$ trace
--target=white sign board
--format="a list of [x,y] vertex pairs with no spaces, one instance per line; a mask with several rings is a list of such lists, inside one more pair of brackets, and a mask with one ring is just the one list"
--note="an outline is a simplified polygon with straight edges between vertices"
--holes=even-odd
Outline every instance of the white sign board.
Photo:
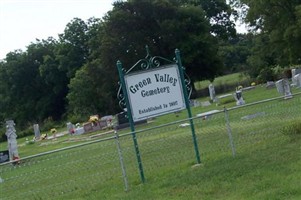
[[171,64],[155,69],[144,71],[139,73],[135,73],[129,74],[124,77],[127,91],[132,113],[133,121],[137,121],[177,111],[182,110],[186,108],[181,83],[180,75],[176,64]]

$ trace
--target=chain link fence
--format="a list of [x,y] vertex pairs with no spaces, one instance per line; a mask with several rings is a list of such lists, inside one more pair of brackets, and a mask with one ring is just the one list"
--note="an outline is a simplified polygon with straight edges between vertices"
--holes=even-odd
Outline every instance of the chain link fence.
[[[21,159],[20,164],[4,163],[0,165],[0,199],[96,199],[108,197],[116,191],[127,190],[141,183],[141,179],[137,161],[137,156],[134,149],[132,134],[119,132],[118,135],[111,134],[104,138],[74,146]],[[244,154],[260,153],[261,148],[266,148],[267,142],[283,140],[282,128],[287,124],[297,120],[301,121],[301,95],[297,94],[291,99],[275,98],[256,103],[212,112],[194,117],[193,119],[200,155],[201,163],[207,163],[219,161],[226,157],[234,157]],[[192,133],[189,124],[189,118],[154,127],[150,119],[147,130],[138,128],[136,133],[143,169],[146,180],[155,179],[177,170],[182,170],[197,164],[195,148],[193,144]],[[157,118],[152,120],[161,120]]]

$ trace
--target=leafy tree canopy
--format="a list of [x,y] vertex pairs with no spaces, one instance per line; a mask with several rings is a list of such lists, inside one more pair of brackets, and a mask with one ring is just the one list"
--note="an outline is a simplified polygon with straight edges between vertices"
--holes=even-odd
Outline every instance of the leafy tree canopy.
[[244,11],[242,17],[249,26],[250,26],[254,33],[258,35],[257,39],[255,41],[255,46],[252,52],[253,55],[248,59],[252,67],[252,74],[257,75],[261,68],[277,65],[285,66],[297,64],[301,64],[301,58],[300,54],[301,48],[301,0],[276,0],[278,1],[270,0],[239,0],[241,1],[234,0],[230,2]]

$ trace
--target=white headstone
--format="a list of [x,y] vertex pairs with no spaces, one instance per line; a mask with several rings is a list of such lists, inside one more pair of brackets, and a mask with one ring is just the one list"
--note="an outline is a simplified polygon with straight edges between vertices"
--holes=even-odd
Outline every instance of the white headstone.
[[287,99],[292,98],[292,94],[290,88],[289,80],[287,79],[283,79],[284,85],[284,97],[285,95],[284,99]]
[[281,93],[279,94],[284,95],[284,88],[283,79],[276,81],[275,83],[278,93]]
[[296,68],[298,69],[293,69],[291,70],[292,76],[292,86],[297,86],[297,81],[296,77],[295,79],[296,75],[301,74],[301,68]]
[[13,120],[9,120],[7,121],[6,122],[6,133],[5,133],[7,137],[8,147],[10,158],[10,160],[14,160],[19,158],[17,142],[16,137],[17,139],[17,136],[15,128],[15,124]]
[[210,106],[212,104],[208,101],[203,101],[205,102],[201,102],[201,106],[204,107]]
[[190,106],[192,107],[196,107],[200,106],[200,102],[196,100],[190,100]]
[[275,87],[275,83],[272,81],[267,81],[266,86],[267,90],[268,89]]
[[39,124],[34,124],[33,126],[35,135],[35,139],[38,140],[40,139],[40,133]]
[[85,132],[83,127],[79,127],[75,129],[75,133],[74,134],[76,135],[80,135],[84,133]]
[[278,80],[276,83],[277,91],[282,95],[284,95],[284,99],[292,98],[292,93],[291,95],[290,87],[288,79],[285,78],[285,79]]
[[301,74],[298,74],[294,76],[294,78],[296,81],[296,86],[300,88],[301,88]]
[[217,101],[214,85],[213,84],[209,84],[208,88],[209,90],[210,98],[213,102],[217,102]]
[[69,134],[73,134],[75,130],[75,126],[70,122],[69,122],[65,125],[67,125],[67,129]]

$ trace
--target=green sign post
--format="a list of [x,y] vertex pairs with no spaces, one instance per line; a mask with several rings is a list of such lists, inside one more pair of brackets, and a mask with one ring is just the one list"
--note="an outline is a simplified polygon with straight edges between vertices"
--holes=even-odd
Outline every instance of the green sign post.
[[142,183],[143,182],[145,182],[144,172],[140,154],[137,140],[136,136],[134,123],[130,106],[128,97],[127,90],[125,86],[124,74],[123,72],[122,63],[119,61],[117,61],[117,66],[119,74],[122,90],[124,97],[125,102],[127,107],[127,113],[129,121],[132,134],[136,155],[138,163],[139,170]]
[[177,48],[175,51],[177,63],[179,68],[181,78],[182,82],[182,87],[184,95],[186,106],[187,112],[188,110],[188,115],[190,123],[190,125],[192,133],[193,141],[196,155],[197,163],[200,164],[200,156],[198,148],[197,139],[195,134],[194,123],[193,123],[191,111],[189,102],[187,90],[186,86],[184,82],[184,74],[183,72],[184,68],[182,65],[180,54],[180,52]]
[[[147,55],[144,59],[141,59],[128,70],[124,70],[121,62],[117,60],[117,65],[120,81],[120,87],[118,93],[119,103],[122,108],[126,108],[132,134],[140,175],[142,182],[145,182],[144,172],[136,135],[134,122],[139,120],[157,116],[185,109],[187,109],[192,133],[193,142],[198,165],[201,161],[193,122],[190,107],[188,89],[191,91],[190,81],[188,77],[185,80],[184,73],[184,68],[182,65],[180,56],[180,52],[177,48],[175,51],[176,58],[172,61],[168,59],[159,56],[151,57],[147,46],[146,45]],[[137,72],[134,68],[142,68]],[[132,70],[135,71],[133,74]]]

